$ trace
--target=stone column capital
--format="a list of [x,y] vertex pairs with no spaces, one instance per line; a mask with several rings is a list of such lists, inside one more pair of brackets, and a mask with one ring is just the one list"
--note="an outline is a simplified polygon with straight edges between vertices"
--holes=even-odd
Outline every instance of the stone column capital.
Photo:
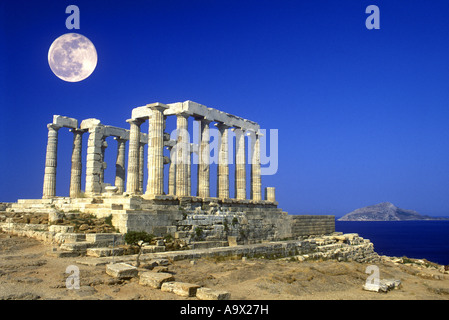
[[156,102],[157,103],[147,104],[146,106],[151,109],[154,110],[163,111],[169,108],[170,107],[162,103]]
[[232,127],[232,126],[226,124],[222,122],[218,122],[213,125],[215,126],[219,129],[228,129]]
[[256,131],[251,129],[245,129],[247,130],[243,130],[245,131],[247,136],[256,135],[254,136],[260,137],[264,135],[259,131],[260,130]]
[[50,124],[47,124],[47,128],[50,130],[51,129],[56,131],[60,129],[61,128],[63,127],[53,123],[48,123]]
[[116,140],[118,143],[122,143],[127,141],[129,140],[121,137],[117,137],[117,136],[112,139]]
[[81,135],[85,133],[87,131],[84,129],[75,129],[71,128],[73,129],[69,129],[69,131],[75,134],[81,134]]
[[188,119],[191,115],[192,117],[192,114],[184,111],[177,113],[176,114],[177,117],[182,117],[186,119]]
[[130,124],[134,124],[140,126],[143,122],[144,124],[145,120],[140,118],[136,118],[138,119],[127,119],[126,122]]
[[205,116],[201,116],[203,117],[197,117],[193,118],[197,121],[200,121],[205,124],[209,124],[215,120],[211,119],[210,119]]

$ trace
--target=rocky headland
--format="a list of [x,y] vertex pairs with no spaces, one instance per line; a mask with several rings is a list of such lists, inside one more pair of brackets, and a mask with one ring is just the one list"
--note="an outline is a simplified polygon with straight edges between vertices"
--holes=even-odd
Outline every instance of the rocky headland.
[[361,208],[355,210],[349,213],[338,219],[340,221],[396,221],[419,220],[449,220],[449,219],[445,218],[433,217],[421,214],[413,210],[402,209],[389,202],[384,202],[374,205],[368,206]]

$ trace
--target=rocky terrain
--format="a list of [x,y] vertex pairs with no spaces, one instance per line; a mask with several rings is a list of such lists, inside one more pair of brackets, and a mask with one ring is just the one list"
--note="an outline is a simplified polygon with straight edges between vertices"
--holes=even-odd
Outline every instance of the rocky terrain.
[[[333,299],[356,300],[430,300],[449,299],[449,277],[444,267],[423,260],[383,257],[376,265],[379,269],[380,279],[399,279],[402,285],[397,289],[382,293],[373,292],[362,290],[370,274],[365,273],[370,263],[340,262],[330,259],[320,259],[313,261],[299,261],[292,259],[235,259],[203,258],[192,261],[187,260],[171,261],[162,270],[172,274],[177,281],[193,283],[210,288],[229,292],[232,300],[322,300]],[[137,279],[122,280],[109,276],[105,271],[106,265],[91,265],[77,263],[90,257],[58,258],[48,254],[52,247],[37,240],[0,233],[0,299],[5,300],[93,300],[196,300],[196,297],[185,297],[140,285]],[[80,288],[68,290],[66,286],[66,281],[69,275],[66,271],[67,267],[73,265],[78,266],[80,273]]]
[[445,218],[439,218],[422,215],[415,211],[411,210],[402,209],[389,202],[385,202],[365,207],[357,209],[349,213],[338,219],[340,221],[394,221],[417,220],[440,220]]

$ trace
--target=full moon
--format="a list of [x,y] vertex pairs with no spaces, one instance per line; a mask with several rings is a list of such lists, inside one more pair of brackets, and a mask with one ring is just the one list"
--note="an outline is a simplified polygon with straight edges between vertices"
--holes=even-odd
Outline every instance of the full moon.
[[48,62],[51,69],[56,76],[65,81],[70,82],[78,82],[83,80],[90,76],[96,67],[97,63],[97,52],[92,42],[85,36],[75,33],[67,33],[57,38],[51,45],[48,52]]

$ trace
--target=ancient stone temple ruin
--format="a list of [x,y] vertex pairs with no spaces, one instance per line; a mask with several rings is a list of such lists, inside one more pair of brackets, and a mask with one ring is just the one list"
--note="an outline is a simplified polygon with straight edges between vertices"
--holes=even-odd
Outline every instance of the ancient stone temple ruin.
[[[262,191],[260,154],[260,127],[257,123],[190,101],[169,104],[153,103],[133,109],[126,129],[104,124],[99,119],[86,119],[81,121],[64,116],[54,115],[52,123],[47,125],[48,134],[42,199],[19,200],[15,207],[45,210],[50,208],[59,212],[69,212],[90,213],[98,217],[112,217],[112,224],[122,233],[132,230],[143,230],[158,236],[170,235],[176,238],[200,238],[204,240],[227,240],[231,236],[241,243],[252,243],[270,240],[293,239],[307,235],[329,234],[334,232],[334,216],[289,215],[277,206],[274,187],[264,187],[264,198]],[[56,195],[58,131],[67,127],[73,134],[69,198]],[[117,141],[114,185],[104,183],[105,151],[109,147],[105,139],[112,136]],[[216,144],[218,153],[216,194],[211,194],[211,129],[218,131]],[[198,143],[193,143],[190,138],[188,125],[191,116],[199,129]],[[166,132],[166,122],[169,117],[176,117],[176,134]],[[229,133],[235,135],[234,149],[230,150]],[[87,138],[87,153],[83,154],[82,139]],[[148,121],[148,133],[141,132],[141,125]],[[229,162],[234,164],[234,177],[230,176]],[[234,179],[234,193],[230,193],[230,179]],[[197,166],[197,177],[192,177],[192,166]],[[196,178],[196,191],[192,192],[192,180]],[[83,176],[85,180],[85,191],[81,190]],[[197,163],[192,162],[192,154],[197,156]]]

